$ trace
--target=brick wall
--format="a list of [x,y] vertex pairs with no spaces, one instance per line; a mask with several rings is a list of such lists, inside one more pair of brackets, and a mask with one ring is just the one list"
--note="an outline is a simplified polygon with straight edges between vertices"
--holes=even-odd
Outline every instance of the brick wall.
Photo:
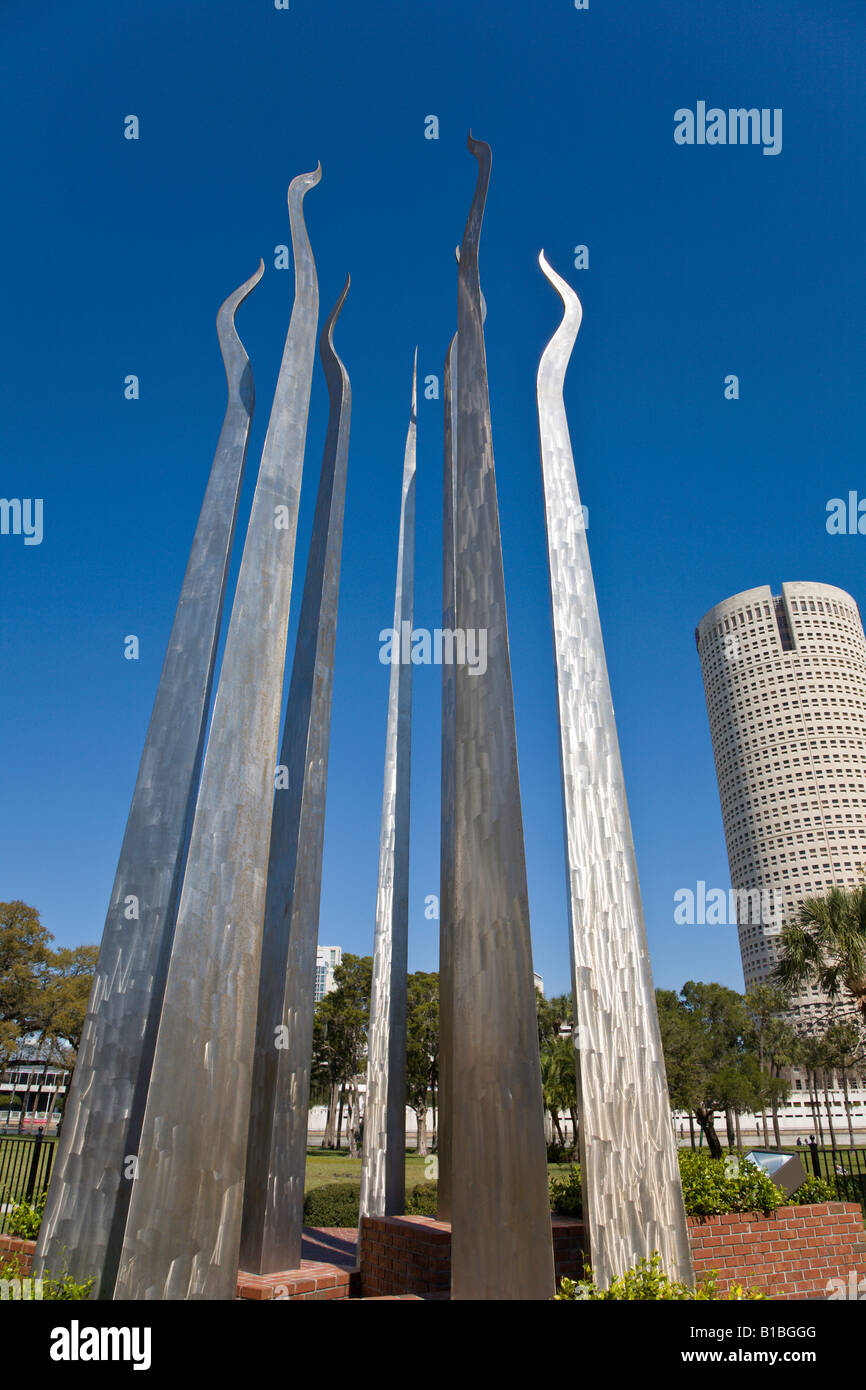
[[263,1276],[239,1271],[237,1287],[237,1298],[245,1300],[289,1300],[306,1301],[345,1300],[357,1295],[357,1272],[321,1262],[302,1261],[302,1267],[298,1270]]
[[0,1235],[0,1262],[12,1256],[18,1256],[19,1269],[21,1277],[30,1274],[33,1256],[35,1252],[36,1242],[5,1235]]
[[[360,1257],[360,1282],[363,1297],[391,1297],[401,1294],[447,1298],[450,1291],[450,1225],[428,1217],[405,1217],[363,1218]],[[582,1278],[584,1266],[584,1226],[582,1221],[553,1214],[552,1229],[556,1277]]]
[[718,1288],[726,1292],[731,1283],[754,1285],[777,1300],[826,1299],[828,1280],[841,1278],[847,1291],[850,1271],[856,1272],[855,1285],[866,1273],[866,1243],[860,1205],[836,1202],[801,1207],[783,1206],[767,1217],[757,1213],[735,1213],[704,1218],[689,1217],[690,1236],[696,1280],[704,1279],[713,1268],[719,1273]]
[[552,1217],[552,1230],[555,1276],[557,1284],[563,1276],[579,1281],[584,1278],[585,1251],[586,1245],[584,1221],[569,1217],[564,1217],[554,1213]]
[[[859,1204],[831,1203],[802,1207],[782,1207],[769,1217],[754,1213],[688,1219],[696,1282],[705,1279],[712,1269],[717,1272],[719,1292],[727,1292],[732,1282],[756,1287],[778,1300],[828,1298],[828,1280],[841,1278],[847,1291],[850,1271],[855,1271],[855,1283],[866,1275],[866,1241]],[[362,1296],[391,1296],[408,1293],[447,1298],[450,1280],[450,1226],[426,1217],[363,1218],[361,1235],[360,1274]],[[556,1279],[583,1277],[584,1226],[580,1220],[554,1215],[552,1221]]]
[[402,1294],[447,1298],[450,1290],[450,1226],[427,1217],[415,1216],[396,1217],[364,1217],[361,1224],[360,1255],[360,1280],[362,1297],[387,1297]]

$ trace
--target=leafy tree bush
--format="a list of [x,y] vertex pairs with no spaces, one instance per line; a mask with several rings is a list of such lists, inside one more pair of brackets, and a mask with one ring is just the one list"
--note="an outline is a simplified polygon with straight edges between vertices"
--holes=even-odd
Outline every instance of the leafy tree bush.
[[406,1193],[405,1208],[405,1215],[437,1216],[438,1184],[434,1181],[418,1184]]
[[325,1184],[308,1192],[304,1199],[303,1217],[305,1225],[315,1227],[350,1227],[357,1226],[359,1218],[360,1190],[360,1182],[348,1182]]
[[714,1272],[694,1288],[683,1283],[671,1280],[661,1268],[660,1254],[654,1250],[650,1260],[643,1259],[635,1266],[613,1280],[609,1288],[602,1290],[592,1280],[590,1266],[585,1266],[585,1279],[579,1283],[564,1277],[560,1283],[560,1291],[555,1295],[556,1301],[605,1301],[612,1300],[635,1301],[745,1301],[768,1301],[768,1296],[755,1288],[746,1289],[733,1283],[728,1293],[720,1293],[717,1288],[717,1276]]
[[[326,1184],[307,1192],[304,1203],[304,1225],[316,1227],[356,1227],[359,1219],[360,1183],[354,1180],[340,1183]],[[424,1182],[406,1191],[405,1211],[407,1215],[437,1216],[437,1182]]]
[[552,1177],[550,1181],[550,1201],[551,1209],[558,1214],[578,1217],[582,1215],[582,1195],[580,1169],[578,1165],[572,1165],[567,1174]]
[[735,1152],[722,1160],[713,1159],[707,1152],[683,1150],[679,1153],[680,1172],[687,1214],[704,1216],[757,1210],[767,1214],[784,1205],[805,1205],[837,1200],[833,1186],[824,1180],[810,1176],[801,1187],[789,1196],[780,1190],[766,1173],[755,1164]]
[[39,1233],[47,1197],[47,1191],[31,1205],[25,1201],[17,1204],[13,1209],[9,1216],[7,1227],[8,1234],[21,1239],[35,1240]]
[[565,1145],[555,1141],[547,1144],[547,1160],[548,1164],[560,1164],[565,1162],[569,1162],[574,1158],[576,1151],[573,1146]]
[[[94,1281],[93,1277],[83,1282],[77,1282],[67,1271],[60,1275],[47,1275],[42,1276],[41,1297],[42,1301],[84,1301],[89,1300]],[[0,1280],[23,1280],[30,1277],[21,1273],[20,1257],[14,1255],[0,1261]]]
[[735,1212],[758,1211],[768,1214],[788,1200],[764,1171],[752,1162],[742,1160],[736,1155],[730,1155],[727,1160],[718,1160],[701,1151],[681,1150],[679,1156],[680,1173],[686,1210],[688,1214],[705,1216]]
[[47,1276],[43,1278],[43,1300],[84,1301],[89,1300],[94,1281],[93,1277],[84,1282],[76,1282],[71,1274],[67,1272],[59,1276]]
[[785,1205],[806,1205],[822,1203],[838,1200],[836,1192],[832,1184],[823,1179],[810,1175],[802,1185],[795,1192],[785,1199]]

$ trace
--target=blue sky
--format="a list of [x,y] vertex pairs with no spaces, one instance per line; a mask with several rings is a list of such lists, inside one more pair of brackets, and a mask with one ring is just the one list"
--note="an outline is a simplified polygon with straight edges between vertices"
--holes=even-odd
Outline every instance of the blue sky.
[[[826,501],[866,487],[862,458],[864,346],[862,97],[866,91],[866,11],[858,0],[672,0],[515,5],[443,0],[436,7],[295,0],[285,12],[266,0],[116,7],[49,2],[0,16],[6,71],[2,89],[5,299],[2,496],[45,499],[42,545],[0,535],[0,898],[33,902],[60,943],[98,942],[146,727],[225,401],[214,323],[218,305],[265,257],[266,276],[237,316],[256,376],[257,404],[238,533],[242,540],[291,305],[292,273],[274,269],[274,246],[288,241],[287,182],[322,161],[323,181],[305,200],[325,318],[349,269],[353,283],[335,338],[352,380],[353,408],[336,665],[320,941],[367,954],[372,948],[388,671],[378,660],[378,631],[391,623],[401,474],[414,346],[421,375],[438,374],[457,318],[455,260],[475,181],[467,130],[493,145],[493,170],[480,256],[509,614],[535,961],[549,993],[569,987],[552,652],[534,387],[538,357],[559,319],[558,302],[536,266],[539,248],[577,288],[585,311],[565,390],[618,721],[656,984],[674,988],[695,977],[743,987],[734,927],[676,927],[675,890],[730,882],[693,627],[714,602],[751,586],[806,578],[840,585],[862,603],[866,537],[827,535]],[[437,968],[437,924],[424,918],[424,896],[438,892],[440,670],[415,668],[410,969]],[[442,401],[419,401],[416,625],[440,624]],[[697,104],[783,109],[783,148],[676,145],[673,112]],[[327,415],[327,388],[316,368],[292,600],[291,654]],[[140,661],[123,659],[125,634],[140,636]],[[140,400],[123,399],[126,374],[140,376]],[[140,140],[123,139],[125,115],[140,117]],[[589,246],[589,269],[573,269],[575,245]],[[727,374],[739,376],[740,400],[724,399]],[[439,116],[439,140],[423,138],[427,115]]]

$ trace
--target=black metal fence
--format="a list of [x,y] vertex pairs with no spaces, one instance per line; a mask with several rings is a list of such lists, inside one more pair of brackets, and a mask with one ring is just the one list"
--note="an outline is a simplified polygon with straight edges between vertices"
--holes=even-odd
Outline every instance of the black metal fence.
[[866,1214],[866,1153],[863,1149],[837,1148],[815,1148],[807,1156],[808,1150],[796,1150],[801,1156],[808,1171],[810,1166],[815,1176],[822,1178],[834,1187],[837,1200],[849,1202],[858,1202]]
[[48,1188],[56,1142],[40,1133],[35,1135],[0,1137],[0,1234],[7,1234],[9,1218],[15,1206],[23,1201],[32,1204],[39,1200]]

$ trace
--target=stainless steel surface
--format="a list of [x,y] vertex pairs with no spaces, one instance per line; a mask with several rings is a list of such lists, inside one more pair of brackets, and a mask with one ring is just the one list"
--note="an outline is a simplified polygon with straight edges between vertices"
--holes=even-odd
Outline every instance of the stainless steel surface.
[[292,180],[288,198],[295,267],[295,298],[259,472],[233,606],[196,807],[142,1131],[138,1165],[120,1260],[116,1297],[137,1299],[230,1299],[234,1297],[238,1262],[269,841],[296,528],[318,311],[317,279],[302,212],[303,195],[321,178],[321,168]]
[[487,630],[487,670],[455,667],[455,859],[451,953],[453,980],[451,1129],[452,1299],[546,1299],[555,1292],[540,1067],[505,596],[478,269],[478,244],[491,164],[490,146],[469,137],[469,147],[480,164],[477,185],[461,249],[458,283],[457,463],[455,517],[455,615],[458,628]]
[[[453,983],[451,961],[454,859],[455,695],[455,665],[443,661],[442,668],[440,888],[439,1019],[439,1051],[437,1137],[437,1215],[442,1222],[451,1220],[451,1079]],[[454,486],[456,474],[456,382],[458,366],[458,341],[455,333],[448,350],[443,374],[444,420],[443,520],[443,571],[442,626],[445,631],[453,630],[455,625],[454,522]]]
[[[411,730],[412,664],[396,660],[390,673],[371,1000],[361,1182],[360,1215],[402,1214],[405,1197],[405,1117]],[[404,623],[413,624],[416,466],[417,353],[416,349],[412,381],[411,412],[404,457],[393,628],[399,641]]]
[[[437,1215],[442,1222],[451,1220],[451,1078],[453,987],[451,963],[451,941],[453,906],[454,847],[455,664],[443,662],[442,673],[440,888],[439,1047],[437,1134]],[[453,630],[455,624],[454,532],[455,505],[454,492],[456,476],[458,335],[454,334],[449,346],[443,374],[444,422],[443,557],[443,630]],[[482,326],[486,318],[486,303],[480,294]],[[456,256],[459,265],[459,247]]]
[[217,331],[228,382],[228,403],[191,550],[151,716],[117,868],[90,999],[39,1238],[34,1272],[67,1268],[80,1281],[95,1275],[94,1295],[110,1296],[132,1183],[125,1173],[125,1157],[137,1151],[188,835],[197,787],[230,557],[254,403],[253,379],[248,358],[234,328],[234,312],[262,277],[264,263],[224,302],[217,315]]
[[593,578],[562,392],[564,377],[581,321],[581,305],[573,289],[549,266],[542,251],[538,262],[564,304],[563,320],[544,351],[538,370],[537,395],[555,651],[575,1021],[579,1026],[578,1064],[583,1198],[594,1278],[602,1286],[657,1248],[669,1276],[691,1282],[691,1261],[630,822]]
[[330,411],[304,587],[279,764],[287,769],[288,786],[276,791],[273,808],[240,1257],[241,1269],[262,1274],[300,1268],[314,1005],[314,994],[334,661],[351,404],[349,375],[333,347],[333,330],[349,289],[349,277],[320,337],[320,354],[329,389]]

